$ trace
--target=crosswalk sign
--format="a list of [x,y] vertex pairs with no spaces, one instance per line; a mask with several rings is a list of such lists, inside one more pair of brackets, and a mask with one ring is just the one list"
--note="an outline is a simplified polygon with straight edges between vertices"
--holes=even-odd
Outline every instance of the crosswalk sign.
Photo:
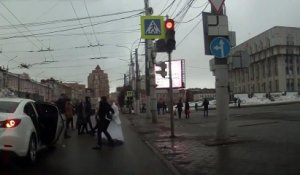
[[164,39],[165,37],[164,16],[141,16],[141,38],[146,39]]

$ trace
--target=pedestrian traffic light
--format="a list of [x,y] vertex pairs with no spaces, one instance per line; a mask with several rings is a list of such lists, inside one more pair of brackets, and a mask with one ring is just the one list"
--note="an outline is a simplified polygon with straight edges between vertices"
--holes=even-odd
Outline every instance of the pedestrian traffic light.
[[165,37],[166,47],[168,52],[172,52],[170,51],[175,50],[176,45],[175,34],[174,25],[175,27],[174,20],[172,19],[167,19],[165,22],[165,32],[166,30]]
[[160,62],[156,63],[156,66],[160,67],[160,70],[158,71],[155,72],[159,74],[164,78],[165,78],[167,74],[166,70],[167,66],[168,65],[164,62]]

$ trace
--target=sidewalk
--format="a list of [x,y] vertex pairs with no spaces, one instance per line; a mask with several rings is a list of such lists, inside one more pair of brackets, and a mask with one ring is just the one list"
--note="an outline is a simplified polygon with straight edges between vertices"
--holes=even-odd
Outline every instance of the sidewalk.
[[230,117],[229,128],[230,138],[236,141],[230,144],[213,146],[207,146],[209,142],[215,139],[216,125],[216,120],[215,111],[210,111],[209,117],[205,118],[202,117],[202,111],[197,112],[193,112],[190,119],[181,118],[180,120],[175,117],[175,134],[177,137],[173,139],[169,138],[170,134],[170,127],[169,114],[159,116],[159,121],[156,125],[151,123],[151,119],[147,119],[144,114],[139,116],[135,115],[126,115],[129,120],[135,129],[142,137],[149,144],[172,166],[181,174],[188,175],[235,175],[247,174],[276,175],[281,175],[285,174],[296,175],[300,174],[300,141],[299,137],[300,129],[300,118],[294,121],[284,121],[274,118],[266,118],[267,113],[253,114],[254,118],[249,114],[232,116]]

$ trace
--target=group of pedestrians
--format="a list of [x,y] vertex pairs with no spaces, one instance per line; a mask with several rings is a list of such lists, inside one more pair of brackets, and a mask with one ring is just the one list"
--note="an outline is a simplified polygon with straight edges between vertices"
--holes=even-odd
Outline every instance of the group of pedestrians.
[[[185,117],[186,119],[190,118],[190,108],[188,100],[185,101],[184,109]],[[179,119],[181,119],[181,115],[183,110],[183,106],[182,99],[180,99],[176,106],[176,107],[178,114]]]
[[[76,127],[79,135],[86,134],[91,134],[93,137],[96,132],[97,134],[97,144],[93,149],[101,150],[102,146],[102,132],[106,136],[109,146],[114,146],[115,142],[111,135],[108,131],[111,121],[118,123],[113,127],[116,131],[118,128],[117,134],[119,139],[123,139],[122,131],[120,126],[121,122],[119,118],[119,113],[118,108],[114,102],[112,106],[108,103],[106,96],[101,97],[99,104],[98,110],[95,115],[96,123],[95,127],[92,124],[91,117],[93,113],[90,97],[86,97],[76,104],[72,106],[71,100],[61,93],[61,97],[55,102],[60,112],[65,119],[66,123],[66,127],[64,135],[65,139],[70,137],[68,134],[70,124],[73,130],[74,129],[73,118],[74,114],[78,115],[77,116]],[[123,140],[118,140],[118,143],[123,142]],[[112,130],[115,134],[117,132]]]
[[[176,106],[176,110],[178,114],[178,118],[181,119],[181,117],[183,109],[184,107],[185,118],[188,119],[190,118],[190,114],[191,112],[189,102],[188,100],[185,101],[185,105],[183,107],[182,99],[180,99]],[[206,117],[208,116],[208,107],[209,103],[208,99],[205,98],[203,101],[202,105],[199,107],[203,106],[203,110],[204,112],[203,116]],[[198,105],[196,102],[195,106],[195,110],[198,111]]]

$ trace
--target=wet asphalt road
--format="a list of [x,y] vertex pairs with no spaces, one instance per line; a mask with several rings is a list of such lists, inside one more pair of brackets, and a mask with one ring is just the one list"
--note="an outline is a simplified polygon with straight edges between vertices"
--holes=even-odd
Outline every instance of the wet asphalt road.
[[19,174],[38,175],[101,175],[99,174],[108,175],[168,175],[172,174],[162,162],[147,146],[132,129],[129,124],[128,121],[123,119],[122,125],[125,142],[123,145],[113,147],[103,146],[102,150],[93,150],[92,148],[96,143],[96,138],[89,135],[83,135],[77,136],[77,132],[75,130],[71,132],[72,137],[64,141],[64,146],[60,145],[54,150],[45,150],[41,151],[38,163],[34,166],[28,166],[19,162],[15,162],[9,165],[0,165],[0,175],[15,175]]

